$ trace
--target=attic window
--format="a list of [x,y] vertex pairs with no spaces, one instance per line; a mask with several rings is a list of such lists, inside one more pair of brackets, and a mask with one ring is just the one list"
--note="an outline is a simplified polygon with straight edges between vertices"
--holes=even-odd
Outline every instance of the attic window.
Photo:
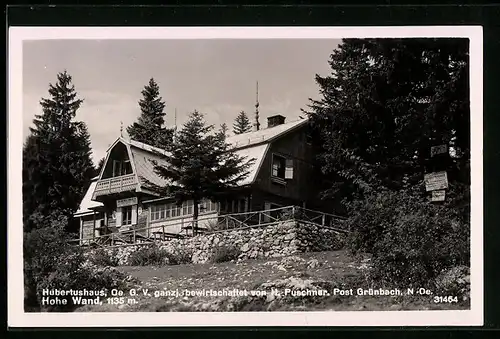
[[272,161],[272,177],[284,180],[287,179],[293,179],[293,160],[291,159],[287,159],[284,157],[279,155],[273,154]]
[[284,179],[285,177],[285,164],[286,160],[284,157],[277,155],[273,154],[272,165],[272,176]]
[[133,173],[131,165],[130,160],[123,160],[125,161],[117,160],[113,160],[113,177],[121,176]]

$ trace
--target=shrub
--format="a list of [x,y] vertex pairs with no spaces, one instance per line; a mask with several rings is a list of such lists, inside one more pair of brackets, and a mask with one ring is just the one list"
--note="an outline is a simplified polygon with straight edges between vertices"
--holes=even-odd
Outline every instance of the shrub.
[[72,311],[78,306],[73,304],[69,296],[67,305],[47,306],[41,307],[42,292],[44,289],[61,290],[84,290],[82,289],[97,291],[125,287],[124,278],[119,272],[101,272],[92,267],[86,266],[82,249],[78,246],[71,245],[67,243],[68,236],[61,227],[46,227],[48,228],[35,229],[28,233],[25,233],[23,245],[24,249],[25,311],[31,312],[48,311]]
[[118,259],[116,255],[114,253],[110,254],[109,252],[102,248],[99,248],[89,255],[89,261],[98,266],[102,266],[104,267],[108,266],[115,267],[119,265]]
[[218,263],[227,262],[238,259],[239,255],[242,253],[240,249],[236,246],[232,245],[218,245],[212,249],[211,258],[212,262]]
[[162,266],[168,264],[169,255],[168,252],[160,248],[156,245],[151,245],[149,246],[144,246],[138,250],[131,253],[128,259],[129,265],[134,266]]
[[429,286],[444,269],[459,265],[469,265],[470,243],[470,227],[456,211],[445,206],[433,205],[405,192],[384,192],[374,196],[368,197],[365,201],[351,206],[353,215],[348,221],[352,231],[347,240],[347,245],[353,254],[368,253],[372,255],[373,265],[372,277],[385,283],[402,284],[410,286]]
[[192,263],[192,257],[193,253],[190,251],[184,248],[178,248],[175,253],[169,252],[167,254],[168,260],[168,264],[170,265],[174,265],[187,264]]

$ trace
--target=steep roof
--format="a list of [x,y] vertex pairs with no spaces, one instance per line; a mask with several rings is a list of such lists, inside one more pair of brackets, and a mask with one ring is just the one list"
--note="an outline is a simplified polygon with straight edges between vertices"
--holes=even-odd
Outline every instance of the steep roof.
[[308,120],[307,118],[302,119],[286,123],[269,128],[261,129],[258,131],[254,131],[246,133],[235,135],[229,136],[226,141],[232,145],[236,148],[245,148],[264,143],[269,143],[275,139],[280,137],[289,132],[306,124]]
[[[306,124],[308,119],[301,119],[272,127],[237,135],[229,136],[226,141],[235,148],[236,154],[249,160],[253,159],[255,160],[249,170],[249,175],[239,184],[244,185],[253,183],[263,160],[267,152],[267,146],[274,140]],[[154,152],[162,153],[168,156],[169,152],[153,146],[144,143],[129,139],[119,138],[122,142],[129,145],[131,150],[132,155],[140,184],[143,185],[148,181],[160,185],[164,183],[164,179],[160,177],[155,173],[153,164],[151,160],[157,161],[161,165],[167,165],[166,161]]]
[[76,213],[75,212],[75,216],[83,216],[88,215],[93,213],[93,209],[99,207],[103,207],[103,204],[99,202],[91,200],[94,191],[99,177],[94,177],[96,178],[93,178],[89,187],[84,197],[81,202],[79,207]]
[[154,184],[161,185],[164,183],[164,179],[157,175],[154,170],[154,163],[151,161],[156,161],[160,165],[167,165],[166,161],[146,147],[138,147],[131,142],[131,152],[137,175],[140,185],[142,186],[146,185],[148,181]]

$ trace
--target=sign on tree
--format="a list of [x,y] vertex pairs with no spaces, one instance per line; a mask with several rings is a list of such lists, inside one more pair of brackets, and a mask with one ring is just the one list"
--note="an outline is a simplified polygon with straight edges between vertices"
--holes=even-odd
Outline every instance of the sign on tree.
[[434,190],[436,191],[432,191],[431,201],[434,202],[444,201],[445,199],[445,190]]
[[438,172],[432,172],[434,173],[425,174],[424,179],[424,180],[426,187],[426,191],[431,191],[447,189],[448,187],[448,182],[447,175],[446,171],[442,171]]
[[441,154],[448,152],[447,145],[439,145],[437,146],[432,146],[431,149],[431,157],[435,157],[433,156]]

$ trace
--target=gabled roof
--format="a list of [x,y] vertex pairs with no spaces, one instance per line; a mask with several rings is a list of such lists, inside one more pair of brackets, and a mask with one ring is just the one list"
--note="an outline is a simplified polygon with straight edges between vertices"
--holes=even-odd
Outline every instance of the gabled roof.
[[165,166],[167,164],[164,158],[159,156],[146,147],[138,147],[132,143],[131,144],[132,161],[134,162],[137,176],[140,185],[142,186],[146,185],[148,181],[154,184],[160,185],[164,184],[164,179],[157,175],[154,170],[155,166],[153,162],[154,161],[159,165]]
[[99,177],[94,177],[96,178],[93,178],[89,187],[77,211],[74,216],[78,217],[79,216],[83,216],[92,214],[94,208],[103,207],[103,204],[99,202],[91,200],[94,191]]
[[[307,124],[308,119],[305,118],[272,127],[228,137],[227,142],[233,146],[236,154],[249,160],[253,159],[255,160],[249,170],[249,174],[246,179],[241,182],[241,186],[253,183],[257,175],[263,160],[267,152],[268,145],[274,140],[298,128]],[[164,184],[164,180],[155,173],[152,159],[162,165],[167,165],[166,160],[154,152],[170,155],[168,151],[134,140],[120,137],[108,149],[108,153],[116,143],[121,142],[125,144],[130,149],[139,183],[143,185],[148,181],[160,185]]]
[[255,131],[231,136],[227,137],[227,142],[232,145],[236,148],[243,148],[248,147],[259,144],[265,143],[269,143],[278,138],[306,124],[308,120],[307,118],[302,119],[286,123],[269,128],[261,129],[259,131]]
[[142,149],[151,153],[157,152],[165,154],[168,154],[168,152],[162,149],[131,139],[127,139],[122,137],[119,137],[109,146],[106,152],[108,153],[118,142],[121,142],[127,145],[134,146],[134,147]]
[[[135,174],[141,186],[145,185],[147,181],[157,184],[163,184],[163,179],[156,174],[154,170],[153,160],[158,162],[160,164],[165,164],[165,160],[155,152],[166,155],[170,154],[167,151],[132,139],[127,139],[119,136],[108,148],[107,151],[108,156],[112,148],[114,148],[118,143],[124,144],[127,148]],[[106,156],[106,161],[109,159]],[[103,166],[103,171],[105,166]]]

